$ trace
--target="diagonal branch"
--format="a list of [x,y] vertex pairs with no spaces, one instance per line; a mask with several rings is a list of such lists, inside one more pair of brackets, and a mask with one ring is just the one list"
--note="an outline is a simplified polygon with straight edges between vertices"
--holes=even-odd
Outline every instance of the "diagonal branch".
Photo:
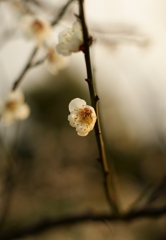
[[57,25],[60,19],[62,18],[70,4],[76,0],[71,0],[67,1],[67,2],[62,8],[59,13],[57,17],[54,21],[52,21],[51,25],[53,26]]
[[14,83],[12,89],[12,91],[14,91],[18,88],[22,81],[25,75],[31,67],[33,60],[37,53],[38,49],[38,47],[35,47],[32,52],[26,65],[18,78]]

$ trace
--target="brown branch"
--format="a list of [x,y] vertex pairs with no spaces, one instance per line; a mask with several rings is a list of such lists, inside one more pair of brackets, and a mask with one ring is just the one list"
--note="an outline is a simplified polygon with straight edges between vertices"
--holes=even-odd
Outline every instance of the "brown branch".
[[139,210],[124,214],[117,216],[119,215],[101,214],[94,214],[90,213],[78,215],[70,215],[66,217],[62,218],[56,218],[44,219],[39,222],[35,223],[32,224],[25,227],[19,228],[12,230],[7,229],[5,230],[1,230],[0,235],[0,239],[3,240],[13,240],[11,239],[26,237],[30,235],[40,234],[43,232],[52,228],[56,228],[61,226],[68,225],[78,224],[86,222],[106,222],[104,221],[113,222],[123,221],[125,222],[138,219],[141,218],[154,218],[159,217],[165,214],[166,214],[166,206],[163,206],[159,208],[148,208]]
[[103,171],[105,176],[105,186],[107,198],[110,205],[113,211],[117,214],[118,214],[119,210],[117,202],[117,197],[115,192],[113,174],[110,170],[108,164],[106,155],[105,150],[100,123],[99,115],[98,110],[98,101],[99,99],[95,89],[91,64],[90,54],[89,47],[89,36],[87,27],[85,19],[84,8],[84,0],[79,0],[79,17],[81,21],[83,31],[84,47],[84,54],[87,73],[87,80],[86,80],[88,84],[91,101],[91,103],[96,112],[97,116],[97,118],[95,126],[95,131],[100,157],[100,158],[102,162]]

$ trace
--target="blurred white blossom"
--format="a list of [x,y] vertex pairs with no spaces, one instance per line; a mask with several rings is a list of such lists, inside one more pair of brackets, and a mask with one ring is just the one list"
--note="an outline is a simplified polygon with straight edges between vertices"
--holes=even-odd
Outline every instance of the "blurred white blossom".
[[68,117],[69,122],[71,126],[76,128],[77,134],[80,136],[86,136],[92,130],[93,130],[96,120],[96,114],[94,108],[88,105],[85,104],[87,103],[83,100],[79,98],[74,98],[69,104],[69,108],[70,114]]
[[7,125],[11,124],[13,121],[17,120],[21,120],[25,119],[29,116],[30,112],[30,110],[29,106],[25,103],[24,102],[24,96],[22,92],[17,91],[15,92],[10,93],[7,99],[4,104],[1,104],[1,114],[0,114],[2,122]]
[[46,61],[47,66],[49,71],[54,75],[55,75],[61,70],[67,67],[68,62],[67,59],[62,56],[58,54],[57,53],[55,49],[53,48],[49,48],[48,51],[48,53]]
[[23,17],[21,23],[23,32],[25,37],[29,39],[34,38],[37,42],[39,45],[43,43],[46,39],[50,37],[51,33],[51,27],[49,23],[44,19],[40,17],[36,17],[31,15],[27,15]]
[[72,27],[73,28],[69,28],[61,32],[58,37],[59,43],[56,47],[58,53],[63,55],[65,56],[69,56],[72,52],[76,52],[80,51],[80,48],[83,44],[83,36],[81,24],[78,20],[76,21],[75,21]]

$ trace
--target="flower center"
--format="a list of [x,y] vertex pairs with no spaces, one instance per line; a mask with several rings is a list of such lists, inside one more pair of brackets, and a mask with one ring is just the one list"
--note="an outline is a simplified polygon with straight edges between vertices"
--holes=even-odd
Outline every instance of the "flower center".
[[13,101],[10,101],[6,103],[6,109],[9,109],[7,110],[12,111],[16,109],[17,107],[17,102]]
[[37,32],[41,31],[41,29],[42,31],[44,27],[42,22],[38,20],[35,20],[32,24],[32,29]]
[[91,124],[93,120],[93,119],[91,115],[92,111],[87,108],[85,108],[79,112],[80,121],[85,122],[83,123]]

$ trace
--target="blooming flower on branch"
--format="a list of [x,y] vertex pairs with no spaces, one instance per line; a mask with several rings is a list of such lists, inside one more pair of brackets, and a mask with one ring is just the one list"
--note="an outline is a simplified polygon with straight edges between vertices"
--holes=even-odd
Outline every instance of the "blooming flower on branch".
[[75,21],[72,27],[73,28],[69,28],[61,32],[58,37],[59,43],[56,47],[57,52],[65,56],[69,56],[72,52],[77,52],[81,50],[81,46],[83,45],[83,36],[81,23],[77,20],[78,21]]
[[49,23],[45,20],[40,17],[36,17],[31,15],[27,15],[22,18],[22,23],[21,21],[23,31],[26,38],[32,38],[36,39],[36,40],[39,45],[49,37],[50,37],[51,31],[51,27]]
[[22,93],[23,92],[16,91],[18,92],[14,92],[10,93],[6,101],[1,107],[1,113],[0,115],[2,120],[4,124],[8,125],[12,123],[13,121],[17,120],[21,120],[25,119],[29,116],[30,112],[30,110],[29,106],[25,103],[24,102],[24,97]]
[[71,126],[76,128],[77,134],[80,136],[86,136],[93,129],[97,118],[96,115],[94,108],[88,105],[85,104],[87,103],[83,100],[79,98],[74,98],[69,104],[69,108],[70,114],[68,117],[69,122]]

